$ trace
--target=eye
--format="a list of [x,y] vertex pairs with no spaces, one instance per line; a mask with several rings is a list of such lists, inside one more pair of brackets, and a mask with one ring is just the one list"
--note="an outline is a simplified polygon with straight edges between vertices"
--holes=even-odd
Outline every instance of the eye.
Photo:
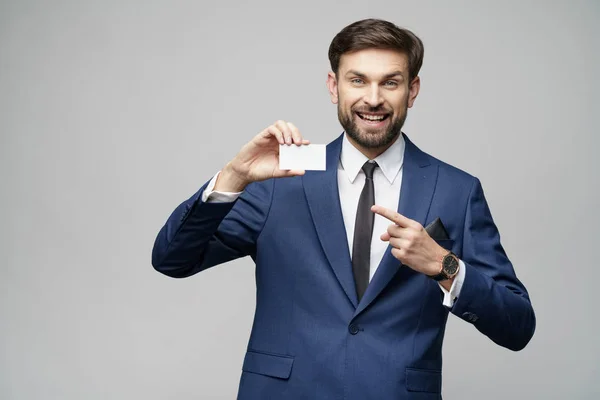
[[352,78],[350,82],[353,84],[358,85],[360,85],[364,83],[364,81],[362,79],[358,78]]
[[387,87],[393,88],[398,86],[398,83],[395,81],[387,81],[383,84]]

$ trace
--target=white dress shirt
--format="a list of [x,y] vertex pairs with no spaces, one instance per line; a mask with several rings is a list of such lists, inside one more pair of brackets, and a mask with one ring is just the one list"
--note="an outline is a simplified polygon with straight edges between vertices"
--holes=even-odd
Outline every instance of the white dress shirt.
[[[369,159],[350,143],[346,135],[344,135],[337,175],[340,201],[344,224],[346,229],[348,246],[351,255],[352,251],[355,221],[359,198],[365,182],[365,175],[361,168]],[[405,144],[403,136],[399,135],[397,140],[383,153],[373,160],[380,166],[375,169],[373,177],[375,197],[375,203],[389,209],[397,210],[401,193],[402,172]],[[388,242],[382,241],[380,237],[392,222],[375,213],[370,260],[370,280],[373,277],[388,246]],[[443,304],[450,308],[459,295],[465,276],[465,266],[461,259],[459,265],[459,272],[455,278],[449,292],[439,285],[444,294]],[[220,171],[213,178],[202,195],[202,202],[234,202],[241,193],[233,193],[212,191]]]

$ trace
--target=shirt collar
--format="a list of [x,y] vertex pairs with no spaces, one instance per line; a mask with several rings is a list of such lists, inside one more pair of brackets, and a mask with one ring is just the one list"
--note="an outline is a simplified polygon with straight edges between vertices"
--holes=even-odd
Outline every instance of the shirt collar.
[[[374,159],[379,166],[382,172],[391,185],[397,176],[402,166],[403,162],[405,146],[405,141],[401,133],[392,145],[383,153]],[[341,166],[350,182],[353,183],[365,162],[370,160],[350,143],[345,132],[343,139],[340,160]]]

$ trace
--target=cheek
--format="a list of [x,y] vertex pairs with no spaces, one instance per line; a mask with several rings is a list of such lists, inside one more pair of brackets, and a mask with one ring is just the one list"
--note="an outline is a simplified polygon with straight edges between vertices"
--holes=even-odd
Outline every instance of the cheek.
[[408,104],[408,93],[404,93],[398,96],[397,96],[392,100],[390,102],[396,113],[403,113],[405,110]]
[[353,89],[346,89],[348,90],[340,91],[338,94],[339,103],[346,109],[350,109],[356,105],[360,102],[364,95],[359,90]]
[[350,114],[352,113],[352,109],[355,104],[352,100],[346,97],[340,97],[339,99],[339,103],[340,107],[345,113]]

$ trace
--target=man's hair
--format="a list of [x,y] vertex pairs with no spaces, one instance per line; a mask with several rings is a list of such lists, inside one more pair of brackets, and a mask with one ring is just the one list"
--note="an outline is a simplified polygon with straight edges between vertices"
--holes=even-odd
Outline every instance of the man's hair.
[[409,75],[409,82],[418,75],[423,62],[424,50],[422,41],[414,33],[407,29],[401,28],[390,22],[377,19],[366,19],[349,24],[337,34],[332,41],[329,48],[328,54],[332,70],[337,75],[341,56],[344,54],[365,49],[389,49],[398,51],[406,55],[408,59]]

